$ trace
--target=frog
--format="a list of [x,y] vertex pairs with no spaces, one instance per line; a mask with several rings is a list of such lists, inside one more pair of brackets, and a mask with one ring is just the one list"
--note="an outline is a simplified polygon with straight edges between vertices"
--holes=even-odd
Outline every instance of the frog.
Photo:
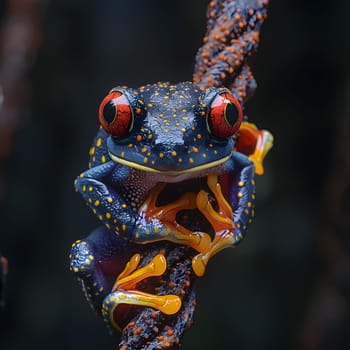
[[128,306],[149,307],[165,315],[175,315],[182,308],[182,300],[177,293],[160,295],[141,289],[149,278],[162,278],[167,268],[167,258],[161,250],[145,263],[141,262],[143,254],[154,244],[173,244],[190,248],[193,274],[202,278],[210,259],[224,249],[238,246],[246,235],[255,213],[255,176],[264,174],[263,161],[273,144],[273,136],[269,131],[260,129],[248,120],[244,105],[256,90],[256,82],[246,59],[257,49],[261,27],[267,15],[268,0],[213,0],[208,5],[206,34],[196,56],[193,80],[177,83],[161,82],[134,87],[114,86],[101,101],[98,111],[99,128],[89,152],[89,167],[75,179],[75,189],[102,224],[86,237],[73,243],[70,253],[70,270],[74,272],[90,305],[112,329],[122,330],[128,322]]
[[[244,121],[243,111],[240,103],[228,89],[214,87],[203,89],[193,82],[183,82],[178,84],[162,83],[151,84],[137,88],[115,87],[104,97],[99,108],[100,128],[90,149],[89,168],[80,174],[75,181],[75,188],[103,225],[85,239],[74,242],[70,256],[70,269],[75,272],[92,307],[110,322],[110,316],[120,303],[152,307],[166,314],[174,314],[181,308],[181,301],[178,296],[172,294],[161,296],[148,294],[135,289],[138,282],[151,276],[160,276],[166,270],[166,258],[157,255],[146,267],[138,268],[142,247],[153,242],[166,241],[189,246],[197,252],[192,261],[192,268],[197,276],[203,276],[208,262],[215,254],[225,248],[237,246],[245,235],[254,215],[255,183],[254,178],[256,170],[262,172],[262,161],[272,144],[272,137],[269,132],[260,130],[253,124]],[[207,224],[194,230],[184,217],[196,209]],[[106,277],[108,273],[119,275],[112,289],[108,288]],[[248,148],[252,154],[243,154]],[[214,231],[211,238],[208,227]]]

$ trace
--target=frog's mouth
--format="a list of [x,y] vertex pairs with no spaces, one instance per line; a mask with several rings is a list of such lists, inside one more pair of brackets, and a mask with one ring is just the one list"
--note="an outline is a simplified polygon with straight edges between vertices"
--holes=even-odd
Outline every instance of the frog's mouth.
[[[224,163],[230,159],[232,152],[232,150],[229,154],[219,159],[206,163],[186,168],[183,168],[179,170],[160,170],[155,167],[151,167],[125,159],[118,157],[109,151],[109,155],[114,162],[130,167],[137,170],[166,177],[169,177],[168,182],[178,182],[181,177],[186,177],[190,174],[196,173],[200,173],[207,170],[207,169],[214,168]],[[174,177],[174,180],[169,179]]]

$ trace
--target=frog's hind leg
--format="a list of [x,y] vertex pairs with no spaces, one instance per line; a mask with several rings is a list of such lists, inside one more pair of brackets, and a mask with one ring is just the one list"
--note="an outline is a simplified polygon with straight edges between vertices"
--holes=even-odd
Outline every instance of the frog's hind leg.
[[123,321],[119,319],[119,315],[117,311],[118,306],[122,304],[134,305],[147,307],[151,307],[166,314],[174,314],[179,311],[181,304],[181,300],[178,296],[170,294],[166,295],[156,295],[142,292],[136,289],[137,283],[149,277],[161,276],[165,273],[167,266],[166,259],[163,254],[158,254],[146,265],[140,268],[138,266],[140,259],[140,254],[135,254],[126,265],[124,270],[119,275],[112,289],[112,293],[108,294],[103,303],[102,314],[105,321],[107,323],[113,327],[119,329],[122,327]]
[[107,279],[108,274],[116,276],[124,267],[130,257],[135,253],[136,249],[140,250],[140,248],[124,240],[112,231],[104,227],[100,227],[95,230],[85,239],[79,240],[73,243],[69,257],[70,261],[70,270],[74,272],[91,307],[101,316],[102,303],[107,294],[111,291]]

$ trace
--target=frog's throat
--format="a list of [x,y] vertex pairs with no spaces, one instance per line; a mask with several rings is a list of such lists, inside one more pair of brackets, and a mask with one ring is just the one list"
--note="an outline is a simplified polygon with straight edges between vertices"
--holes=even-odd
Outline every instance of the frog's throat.
[[118,157],[110,152],[109,151],[109,155],[114,162],[139,170],[152,173],[173,177],[186,174],[195,173],[212,168],[213,168],[222,164],[229,160],[231,156],[231,153],[223,158],[213,161],[209,163],[203,164],[189,168],[176,171],[177,170],[164,171],[156,169],[143,165],[127,160]]

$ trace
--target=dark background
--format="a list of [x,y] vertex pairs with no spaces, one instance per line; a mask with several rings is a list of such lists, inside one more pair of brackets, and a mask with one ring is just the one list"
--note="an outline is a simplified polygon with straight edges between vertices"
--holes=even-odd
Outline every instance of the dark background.
[[[274,0],[270,6],[269,17],[263,28],[259,50],[250,61],[259,87],[245,110],[253,122],[275,134],[275,145],[265,162],[266,174],[257,181],[257,214],[248,236],[239,248],[222,252],[211,261],[205,276],[197,284],[198,305],[194,325],[183,339],[183,349],[350,349],[349,284],[349,218],[349,175],[348,139],[350,106],[349,43],[349,1]],[[115,349],[117,342],[108,335],[103,323],[89,308],[73,276],[68,270],[68,254],[72,242],[87,235],[98,223],[73,188],[73,180],[87,165],[89,145],[98,127],[97,108],[105,93],[115,85],[139,86],[146,83],[191,80],[195,55],[204,34],[207,0],[160,1],[121,0],[63,0],[39,2],[38,13],[42,38],[39,46],[22,76],[25,81],[26,98],[18,98],[19,120],[1,162],[0,221],[0,250],[9,262],[6,310],[1,315],[0,348],[8,350],[27,349]],[[10,11],[4,2],[0,9],[2,24]]]

